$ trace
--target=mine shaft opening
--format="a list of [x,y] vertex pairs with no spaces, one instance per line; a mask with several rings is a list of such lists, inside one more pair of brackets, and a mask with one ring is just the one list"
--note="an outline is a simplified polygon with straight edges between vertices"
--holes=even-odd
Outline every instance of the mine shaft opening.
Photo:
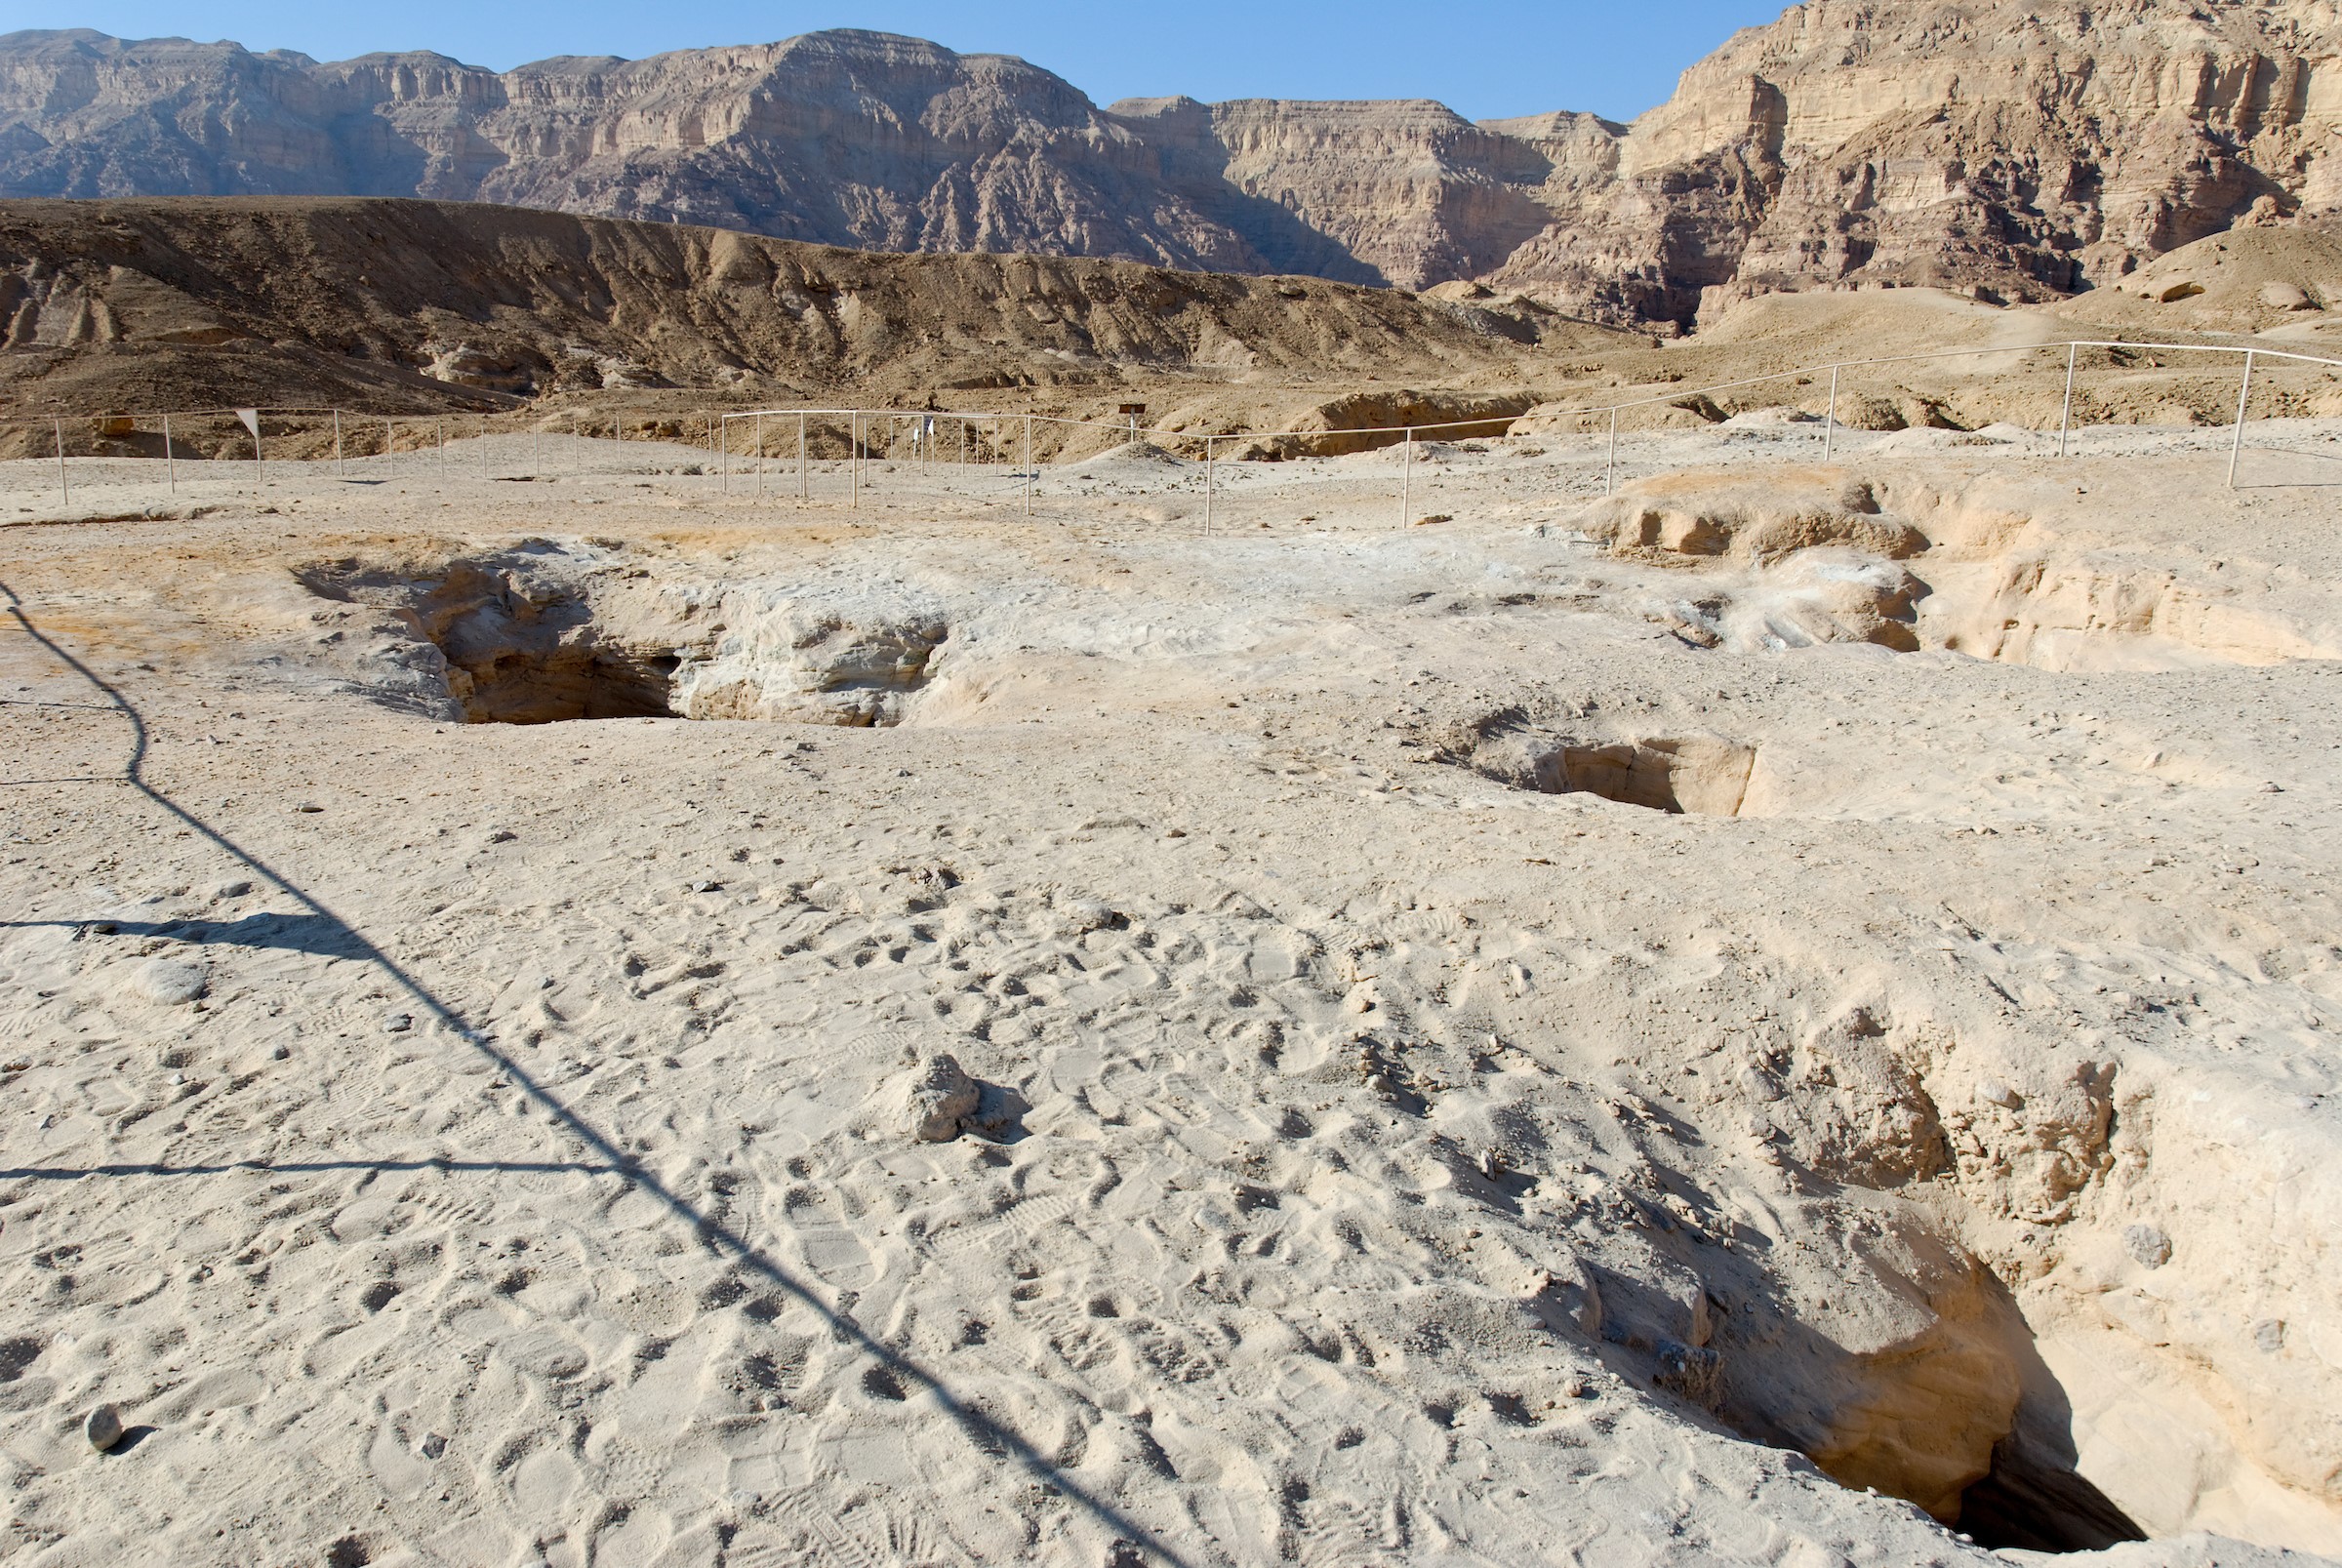
[[674,676],[681,661],[672,655],[642,655],[605,649],[591,650],[563,649],[542,656],[514,650],[501,651],[486,663],[466,668],[450,664],[449,693],[461,703],[466,722],[534,725],[559,722],[680,716],[673,703]]
[[1989,1549],[2016,1548],[2048,1553],[2100,1550],[2130,1541],[2147,1540],[2146,1532],[2095,1485],[2076,1471],[2071,1461],[2053,1454],[2019,1431],[2004,1437],[1993,1450],[1991,1471],[1964,1491],[1956,1528]]
[[1673,814],[1736,816],[1744,799],[1755,757],[1754,749],[1714,741],[1662,739],[1616,744],[1564,745],[1552,755],[1550,792],[1590,793],[1614,802]]
[[1619,742],[1586,742],[1517,737],[1479,746],[1468,761],[1475,771],[1514,787],[1551,794],[1588,793],[1612,802],[1674,815],[1738,816],[1746,805],[1757,754],[1756,748],[1710,735]]

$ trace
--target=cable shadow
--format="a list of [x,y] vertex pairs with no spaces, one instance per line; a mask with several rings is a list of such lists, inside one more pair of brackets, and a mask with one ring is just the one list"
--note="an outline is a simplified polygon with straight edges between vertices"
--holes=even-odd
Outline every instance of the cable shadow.
[[221,945],[290,950],[339,958],[364,957],[365,953],[342,923],[313,914],[292,915],[258,913],[223,922],[190,919],[151,922],[100,918],[36,921],[0,921],[0,929],[73,928],[78,935],[149,938],[197,945]]
[[[2337,472],[2334,477],[2311,480],[2241,480],[2235,488],[2240,490],[2327,488],[2342,486],[2342,472]],[[2342,454],[2271,447],[2259,448],[2247,446],[2242,452],[2260,459],[2299,459],[2342,464]]]
[[0,1168],[0,1180],[73,1181],[96,1177],[184,1177],[240,1173],[303,1174],[349,1171],[384,1174],[429,1171],[505,1174],[562,1174],[600,1175],[626,1174],[622,1167],[579,1161],[511,1161],[424,1158],[408,1160],[277,1161],[254,1159],[195,1165],[169,1165],[158,1163],[115,1163],[84,1167],[29,1166]]
[[313,920],[342,934],[336,955],[369,962],[544,1109],[554,1122],[593,1152],[612,1171],[686,1225],[707,1251],[730,1257],[822,1318],[840,1343],[850,1344],[939,1403],[979,1451],[1007,1458],[1116,1534],[1121,1554],[1143,1553],[1174,1568],[1190,1568],[1189,1560],[1060,1467],[1017,1432],[956,1397],[940,1376],[884,1344],[723,1221],[702,1212],[620,1148],[615,1142],[532,1076],[521,1064],[502,1051],[454,1005],[443,1000],[383,949],[314,896],[148,782],[142,774],[151,740],[142,714],[123,694],[33,623],[12,586],[0,581],[0,598],[21,631],[101,693],[132,727],[132,745],[119,777],[169,816],[305,906]]

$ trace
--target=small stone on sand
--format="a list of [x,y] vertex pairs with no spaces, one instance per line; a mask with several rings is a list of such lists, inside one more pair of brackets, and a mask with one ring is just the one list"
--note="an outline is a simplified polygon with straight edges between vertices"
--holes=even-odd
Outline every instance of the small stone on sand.
[[109,1405],[101,1405],[92,1410],[85,1423],[85,1434],[92,1447],[99,1452],[109,1451],[122,1440],[125,1430],[124,1424],[115,1409]]

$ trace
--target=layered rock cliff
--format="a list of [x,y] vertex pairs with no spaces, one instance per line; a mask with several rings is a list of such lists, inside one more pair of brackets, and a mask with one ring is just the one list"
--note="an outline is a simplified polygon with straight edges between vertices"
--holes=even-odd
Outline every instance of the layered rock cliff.
[[1561,221],[1510,258],[1496,275],[1671,319],[1690,315],[1707,287],[1731,297],[1822,283],[1921,283],[1980,286],[2028,299],[2072,292],[2123,276],[2145,259],[2241,221],[2274,221],[2342,209],[2342,13],[2333,0],[1938,0],[1934,3],[1808,0],[1769,26],[1746,30],[1685,74],[1676,96],[1619,136],[1612,182],[1574,181],[1551,203]]
[[181,40],[123,41],[81,30],[0,37],[0,195],[417,194],[711,225],[867,249],[1038,253],[1135,260],[1186,269],[1301,273],[1419,288],[1464,278],[1536,291],[1559,306],[1605,319],[1692,324],[1703,304],[1783,288],[1936,283],[2036,299],[2098,285],[2167,250],[2241,221],[2276,222],[2342,208],[2342,0],[1809,0],[1695,64],[1671,100],[1628,126],[1568,112],[1474,124],[1434,102],[1126,101],[1102,110],[1066,80],[1022,60],[849,30],[638,60],[558,58],[497,73],[420,52],[335,62]]

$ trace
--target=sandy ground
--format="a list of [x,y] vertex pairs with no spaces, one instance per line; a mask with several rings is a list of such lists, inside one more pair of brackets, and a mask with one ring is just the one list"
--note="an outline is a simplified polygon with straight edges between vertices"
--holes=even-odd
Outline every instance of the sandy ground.
[[[71,509],[12,463],[0,544],[7,1092],[0,1176],[0,1423],[11,1561],[211,1563],[1969,1563],[2028,1530],[2158,1536],[2084,1562],[2248,1564],[2342,1545],[2342,1316],[2333,1306],[2337,1128],[2337,511],[2333,424],[2274,425],[2231,492],[2223,431],[2089,430],[2062,462],[2036,436],[1843,435],[1826,467],[1810,431],[1761,422],[1636,444],[1609,501],[1599,448],[1562,435],[1429,452],[1398,506],[1396,454],[1220,470],[1207,540],[1199,470],[1133,451],[1048,475],[1030,517],[1008,474],[873,468],[865,506],[724,494],[688,451],[610,448],[540,481],[202,473],[170,499],[142,463],[78,463]],[[105,1401],[131,1431],[100,1454],[80,1427]],[[919,1095],[949,1052],[975,1092]]]

